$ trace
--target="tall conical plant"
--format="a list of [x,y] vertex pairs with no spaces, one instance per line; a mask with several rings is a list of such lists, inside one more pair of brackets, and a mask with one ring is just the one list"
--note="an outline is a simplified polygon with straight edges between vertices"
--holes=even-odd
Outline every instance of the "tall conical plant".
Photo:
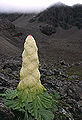
[[19,90],[23,90],[27,92],[28,93],[29,91],[34,93],[34,94],[42,92],[45,90],[46,90],[41,83],[40,78],[40,73],[38,69],[39,65],[39,62],[37,53],[38,49],[36,45],[36,43],[34,39],[30,34],[26,39],[24,46],[24,50],[22,56],[22,67],[20,71],[20,81],[17,88]]
[[[40,73],[38,69],[39,65],[38,54],[37,55],[38,49],[36,43],[34,39],[30,34],[26,39],[24,45],[24,50],[22,54],[22,67],[20,71],[20,81],[18,85],[16,90],[8,90],[3,94],[2,95],[4,103],[7,106],[12,110],[22,111],[25,115],[24,120],[53,120],[54,118],[53,109],[53,105],[55,105],[54,107],[55,111],[59,109],[56,104],[58,103],[54,102],[54,98],[50,95],[41,83],[40,78]],[[58,98],[59,100],[59,95]]]

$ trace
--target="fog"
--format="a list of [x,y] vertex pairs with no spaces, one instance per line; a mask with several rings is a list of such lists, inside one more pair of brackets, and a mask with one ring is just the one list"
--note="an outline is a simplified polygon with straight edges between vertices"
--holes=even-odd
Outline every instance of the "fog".
[[67,5],[71,6],[78,3],[82,4],[82,0],[59,0],[61,1],[55,0],[0,0],[0,12],[5,13],[6,12],[7,13],[20,12],[24,13],[35,12],[39,12],[54,4],[58,3],[56,2],[60,3],[61,2]]

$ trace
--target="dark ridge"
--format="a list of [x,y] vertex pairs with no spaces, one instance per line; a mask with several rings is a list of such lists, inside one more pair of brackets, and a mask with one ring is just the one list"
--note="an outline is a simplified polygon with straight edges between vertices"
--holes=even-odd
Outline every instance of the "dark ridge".
[[63,28],[64,29],[69,29],[73,26],[77,26],[78,29],[82,29],[82,6],[81,4],[77,4],[73,6],[69,6],[62,4],[58,4],[54,5],[48,8],[42,12],[37,15],[38,21],[39,22],[44,22],[48,24],[55,26],[53,27],[57,27],[59,26]]
[[7,19],[12,22],[18,18],[23,14],[20,13],[9,13],[11,14],[7,13],[0,13],[0,19]]

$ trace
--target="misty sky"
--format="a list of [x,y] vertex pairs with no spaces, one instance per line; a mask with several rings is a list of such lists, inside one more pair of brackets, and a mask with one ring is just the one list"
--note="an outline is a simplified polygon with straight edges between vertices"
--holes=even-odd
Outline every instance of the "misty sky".
[[[0,12],[34,12],[43,10],[51,5],[52,5],[58,2],[59,0],[4,0],[0,0]],[[82,4],[82,0],[60,0],[60,1],[60,2],[64,3],[67,5],[71,6],[78,3]]]

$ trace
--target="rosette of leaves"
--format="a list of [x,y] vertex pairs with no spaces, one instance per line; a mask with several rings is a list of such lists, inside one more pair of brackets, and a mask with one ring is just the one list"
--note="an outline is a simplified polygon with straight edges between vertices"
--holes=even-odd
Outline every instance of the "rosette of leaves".
[[12,110],[17,112],[17,111],[22,113],[24,118],[22,119],[27,120],[32,120],[30,119],[35,120],[53,120],[54,118],[54,112],[58,111],[58,99],[60,99],[60,97],[59,95],[57,99],[56,97],[58,96],[56,94],[55,100],[54,97],[50,95],[47,91],[45,91],[39,94],[37,94],[34,96],[32,92],[28,97],[26,97],[24,92],[22,90],[20,93],[20,91],[16,89],[17,90],[9,90],[11,89],[7,90],[4,94],[2,94],[4,104]]

